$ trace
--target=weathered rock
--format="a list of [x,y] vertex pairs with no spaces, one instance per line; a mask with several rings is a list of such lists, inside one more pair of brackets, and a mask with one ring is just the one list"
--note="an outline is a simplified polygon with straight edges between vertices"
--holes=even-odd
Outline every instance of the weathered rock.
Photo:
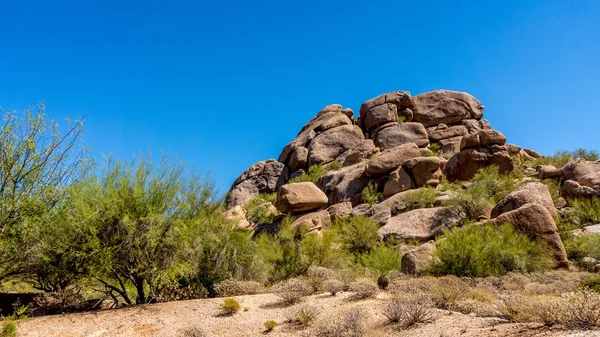
[[467,181],[472,179],[479,169],[492,165],[498,166],[499,174],[505,174],[514,173],[516,168],[513,160],[506,150],[499,149],[477,148],[469,148],[462,151],[451,157],[444,168],[444,173],[450,181]]
[[549,188],[545,184],[538,182],[531,182],[521,186],[511,193],[509,194],[496,205],[492,211],[491,215],[493,219],[504,213],[515,210],[527,204],[531,203],[540,205],[547,209],[550,214],[556,219],[558,216]]
[[571,161],[562,167],[564,174],[563,178],[564,182],[561,191],[562,196],[567,199],[580,198],[587,198],[595,196],[600,196],[600,161],[587,161],[583,159],[578,159]]
[[379,229],[378,233],[381,238],[394,237],[404,239],[429,240],[444,228],[448,228],[459,222],[462,219],[451,208],[428,208],[426,209],[419,209],[400,214],[391,218],[385,225]]
[[361,106],[360,111],[360,115],[361,125],[367,117],[368,111],[377,106],[382,105],[386,103],[390,103],[396,105],[399,112],[411,107],[411,97],[409,91],[395,91],[388,93],[384,94],[371,99],[365,102]]
[[227,202],[228,209],[238,205],[242,206],[253,197],[261,193],[272,193],[276,191],[283,182],[282,176],[284,172],[284,164],[272,160],[268,160],[259,162],[253,165],[245,171],[236,179],[231,188]]
[[363,160],[371,157],[379,152],[379,148],[375,147],[373,140],[369,139],[365,139],[365,140],[355,147],[345,152],[335,159],[344,166],[348,166],[356,164]]
[[237,205],[227,210],[223,215],[225,219],[229,220],[235,223],[237,228],[242,229],[250,229],[253,227],[250,223],[246,218],[246,211],[241,205]]
[[278,190],[276,205],[277,209],[284,213],[296,214],[310,211],[317,210],[327,205],[328,199],[326,195],[316,186],[310,182],[302,182],[298,183],[292,183],[284,185]]
[[511,211],[502,214],[490,221],[497,225],[505,223],[509,223],[513,225],[515,229],[527,235],[533,240],[538,240],[545,241],[553,252],[555,260],[558,262],[559,267],[563,267],[567,268],[569,264],[564,246],[558,233],[558,230],[552,214],[542,205],[533,203],[529,203]]
[[404,168],[400,167],[391,173],[387,182],[384,186],[383,195],[385,197],[413,188],[413,182],[411,176]]
[[463,137],[453,137],[455,138],[444,139],[439,142],[440,147],[439,156],[443,158],[448,159],[450,158],[461,150],[461,142]]
[[368,184],[370,180],[365,173],[366,162],[360,162],[360,163],[343,168],[339,170],[329,172],[322,176],[317,183],[320,188],[329,196],[329,204],[336,204],[342,202],[348,201],[352,202],[352,205],[358,205],[361,200],[361,195],[363,190]]
[[534,158],[539,158],[543,157],[540,153],[534,150],[530,149],[524,149],[522,150],[530,156]]
[[375,145],[383,150],[388,149],[408,143],[414,143],[420,147],[425,147],[429,145],[429,139],[424,126],[419,123],[402,123],[380,130],[375,137]]
[[537,168],[538,175],[538,179],[542,180],[545,179],[561,179],[564,174],[562,170],[551,165],[542,165]]
[[449,124],[456,124],[467,119],[482,119],[484,107],[479,101],[472,96],[466,93],[444,90],[437,90],[415,96],[412,99],[414,121],[421,123],[427,127],[442,123]]
[[434,155],[433,151],[432,151],[428,148],[419,148],[420,156],[427,157],[432,156]]
[[327,210],[323,210],[315,212],[309,213],[301,216],[292,223],[292,226],[305,226],[312,230],[320,230],[324,228],[328,228],[331,224],[331,219],[330,215]]
[[324,108],[310,121],[305,125],[295,139],[285,147],[279,157],[278,161],[287,165],[290,155],[294,152],[297,147],[307,147],[310,141],[318,134],[335,127],[346,125],[352,125],[352,121],[346,114],[342,112],[342,108],[338,103]]
[[482,146],[499,145],[504,145],[506,142],[506,138],[503,134],[498,131],[494,130],[480,130],[478,133],[480,142]]
[[402,256],[401,261],[401,271],[407,275],[416,276],[420,275],[435,259],[436,247],[435,241],[432,240],[423,244],[418,247],[407,252]]
[[294,172],[301,169],[306,169],[306,168],[308,161],[308,156],[309,152],[307,148],[303,147],[297,147],[294,151],[290,157],[288,166],[291,172]]
[[390,103],[384,103],[386,104],[376,106],[368,110],[365,115],[364,126],[367,131],[377,126],[391,122],[395,122],[398,120],[397,105]]
[[522,149],[519,153],[519,156],[524,160],[532,161],[536,159],[535,158],[531,156],[526,152],[523,150]]
[[484,119],[479,120],[473,119],[462,120],[462,125],[466,127],[468,131],[469,134],[478,133],[478,131],[486,129],[491,129],[491,127],[488,121]]
[[441,165],[442,161],[439,157],[418,157],[407,160],[401,165],[411,176],[414,182],[417,187],[430,186],[435,186],[439,184],[442,177]]
[[342,113],[346,116],[351,119],[352,118],[354,113],[352,109],[348,108],[344,108],[343,110],[342,108]]
[[326,209],[330,215],[332,221],[343,219],[347,217],[352,214],[353,209],[352,207],[352,203],[348,201],[349,202],[344,202],[333,205]]
[[419,157],[420,153],[416,144],[412,143],[407,143],[384,151],[370,160],[366,167],[366,174],[371,177],[377,177],[382,176],[396,169],[406,161],[412,158]]
[[587,186],[583,186],[580,184],[572,180],[566,180],[561,187],[561,193],[560,191],[562,197],[568,200],[584,198],[586,199],[594,197],[600,197],[600,193],[596,191],[592,188]]
[[376,222],[381,226],[387,223],[387,222],[391,217],[391,212],[390,208],[389,208],[384,205],[376,204],[377,205],[362,204],[353,208],[352,213],[353,216],[364,216],[370,218]]
[[308,148],[309,152],[308,162],[309,166],[328,163],[334,160],[340,155],[346,151],[351,149],[362,143],[364,140],[364,136],[359,126],[345,125],[330,129],[318,135],[313,139],[312,139]]
[[571,180],[582,183],[581,182],[585,176],[595,173],[600,172],[600,161],[587,161],[583,159],[576,159],[569,162],[562,167],[562,171],[564,172],[564,180]]
[[520,146],[513,144],[506,144],[506,147],[508,152],[511,156],[516,155],[518,155],[522,149]]
[[429,135],[430,141],[437,142],[441,140],[446,139],[465,136],[469,133],[466,127],[462,125],[453,126],[449,127],[442,123],[446,128],[442,128],[436,127],[427,129]]

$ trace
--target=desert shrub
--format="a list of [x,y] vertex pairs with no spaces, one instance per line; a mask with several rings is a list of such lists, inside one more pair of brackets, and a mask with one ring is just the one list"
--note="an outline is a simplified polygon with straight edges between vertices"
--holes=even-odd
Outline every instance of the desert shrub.
[[566,315],[566,311],[567,303],[564,297],[551,296],[547,295],[544,295],[535,297],[534,310],[537,320],[547,326],[552,326],[563,323],[565,319]]
[[264,325],[265,331],[266,332],[270,332],[278,325],[276,321],[272,320],[267,320],[269,321],[265,321],[263,325]]
[[488,199],[491,203],[495,205],[510,193],[514,191],[518,187],[519,187],[514,176],[512,175],[508,175],[500,174],[497,166],[492,165],[487,167],[480,169],[473,179],[474,185],[469,188],[471,194],[475,196]]
[[341,281],[336,279],[330,279],[323,282],[322,287],[333,296],[334,296],[338,293],[344,290],[344,282]]
[[187,328],[181,331],[179,334],[180,337],[206,337],[208,336],[202,329],[195,327],[191,328]]
[[512,292],[502,295],[498,304],[498,308],[503,318],[504,318],[512,322],[531,322],[535,320],[536,310],[535,303],[531,297],[514,292]]
[[362,194],[362,200],[370,205],[374,205],[378,203],[382,197],[383,195],[382,193],[378,192],[378,188],[377,184],[372,181],[370,181],[367,186],[363,189]]
[[438,155],[441,148],[439,144],[438,143],[434,143],[428,146],[429,150],[431,150],[436,157]]
[[17,328],[16,324],[14,320],[10,318],[6,318],[4,322],[2,328],[2,330],[0,330],[0,337],[16,337],[17,335]]
[[588,199],[580,199],[572,200],[568,203],[574,208],[574,215],[580,219],[583,224],[595,224],[600,223],[600,198],[595,197]]
[[187,283],[184,279],[180,282],[172,282],[165,285],[160,290],[156,292],[156,300],[159,302],[163,302],[198,299],[207,298],[209,294],[208,290],[200,284],[196,283]]
[[400,116],[397,118],[397,122],[400,124],[404,123],[406,120],[406,116]]
[[305,281],[298,279],[292,278],[274,286],[274,293],[281,298],[282,303],[287,304],[293,304],[299,302],[302,298],[311,294],[312,292],[311,288]]
[[425,208],[429,208],[434,207],[436,199],[438,195],[436,191],[430,187],[422,188],[407,192],[402,199],[406,206],[407,210],[411,210]]
[[309,283],[315,291],[321,290],[323,284],[326,280],[333,279],[337,277],[336,273],[332,270],[327,268],[321,267],[309,267],[307,274]]
[[569,259],[575,261],[579,261],[585,257],[590,257],[595,259],[600,260],[600,234],[584,234],[586,235],[581,235],[564,240],[565,247]]
[[350,291],[355,293],[351,296],[355,300],[359,300],[376,297],[379,293],[379,289],[376,284],[367,280],[364,280],[355,282],[350,285]]
[[380,239],[377,233],[379,226],[374,220],[363,216],[354,216],[339,220],[334,223],[334,228],[337,233],[339,233],[340,238],[346,250],[353,254],[360,254],[368,252],[376,246]]
[[223,303],[220,304],[220,307],[224,315],[232,315],[240,311],[241,307],[238,301],[234,298],[225,298],[223,302]]
[[396,247],[383,244],[377,245],[369,251],[361,254],[357,256],[358,263],[368,269],[382,274],[386,274],[391,271],[397,269],[400,265],[402,254],[400,250]]
[[319,178],[323,176],[327,171],[322,165],[313,165],[307,170],[309,171],[304,173],[300,176],[289,180],[289,183],[306,182],[311,182],[316,184]]
[[600,276],[594,276],[580,282],[578,286],[578,288],[587,288],[598,293],[600,293]]
[[342,164],[339,161],[335,160],[333,161],[327,165],[327,171],[331,171],[338,170],[342,168]]
[[558,151],[551,156],[547,156],[540,158],[535,158],[535,165],[552,165],[558,168],[560,168],[566,164],[570,161],[578,158],[582,158],[589,161],[594,161],[598,160],[599,156],[598,152],[594,150],[588,150],[580,148],[572,151],[563,151],[565,150]]
[[570,293],[565,295],[567,306],[565,324],[570,327],[581,329],[588,329],[595,328],[600,326],[600,295],[592,290],[584,288],[572,293]]
[[382,313],[389,323],[399,323],[404,327],[409,327],[419,323],[426,323],[435,320],[437,316],[434,305],[429,295],[423,292],[405,293],[401,297],[389,299],[384,305]]
[[536,242],[531,241],[525,234],[516,232],[510,224],[505,224],[498,226],[490,224],[486,225],[471,224],[464,227],[444,231],[444,237],[437,240],[437,255],[439,259],[430,266],[429,272],[438,275],[450,275],[474,277],[481,277],[505,274],[512,271],[525,272],[530,272],[551,267],[553,262],[546,247]]
[[313,336],[332,337],[360,337],[366,335],[365,320],[365,316],[364,311],[359,308],[352,308],[341,313],[332,318],[328,318],[324,320],[319,321],[314,330]]
[[246,203],[244,207],[246,210],[246,218],[253,223],[259,225],[263,225],[272,223],[277,215],[277,211],[271,207],[273,205],[271,203],[276,200],[276,192],[271,194],[261,194],[256,196],[252,198]]
[[303,305],[298,308],[291,309],[287,314],[287,321],[293,324],[297,324],[302,328],[306,328],[313,324],[318,316],[320,312],[316,307],[308,305]]
[[214,289],[216,294],[220,297],[231,296],[251,295],[263,293],[265,292],[265,287],[261,284],[255,281],[242,281],[234,279],[227,279],[215,285]]
[[448,206],[452,207],[466,218],[467,221],[474,221],[478,220],[478,217],[485,214],[487,210],[491,210],[492,207],[487,196],[479,192],[479,190],[471,188],[472,189],[462,189],[454,192],[448,201]]

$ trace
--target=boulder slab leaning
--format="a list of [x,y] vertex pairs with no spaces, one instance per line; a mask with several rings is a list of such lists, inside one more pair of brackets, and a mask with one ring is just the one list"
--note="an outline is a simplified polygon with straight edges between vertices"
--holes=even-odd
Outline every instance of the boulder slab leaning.
[[431,241],[425,243],[416,248],[409,251],[404,254],[401,259],[401,271],[407,275],[416,276],[420,275],[435,259],[436,246],[435,241],[431,240]]
[[276,208],[283,213],[295,214],[317,210],[327,205],[328,199],[326,195],[315,185],[311,182],[300,182],[298,183],[292,183],[284,185],[277,191],[277,200],[275,203]]
[[251,166],[236,179],[231,188],[227,201],[227,208],[229,209],[238,205],[242,206],[253,197],[261,193],[274,193],[282,183],[282,178],[285,168],[283,164],[272,160],[268,160],[259,162]]
[[377,177],[385,175],[401,166],[406,161],[412,158],[419,157],[420,155],[419,149],[417,145],[413,143],[407,143],[384,151],[370,160],[366,167],[366,175],[372,177]]
[[422,124],[427,127],[437,125],[442,123],[447,124],[456,124],[468,119],[481,119],[483,115],[484,107],[480,102],[468,93],[445,90],[437,90],[415,96],[411,99],[413,107],[413,120]]
[[455,211],[450,208],[442,207],[437,208],[432,208],[418,209],[403,213],[391,218],[384,226],[379,229],[378,233],[381,238],[393,237],[401,239],[412,239],[424,241],[431,239],[444,228],[448,228],[459,222],[461,218]]
[[491,214],[492,218],[495,218],[502,214],[519,208],[527,204],[531,203],[540,205],[547,209],[550,214],[556,219],[558,215],[549,189],[545,184],[538,182],[530,182],[521,186],[501,200],[493,209]]

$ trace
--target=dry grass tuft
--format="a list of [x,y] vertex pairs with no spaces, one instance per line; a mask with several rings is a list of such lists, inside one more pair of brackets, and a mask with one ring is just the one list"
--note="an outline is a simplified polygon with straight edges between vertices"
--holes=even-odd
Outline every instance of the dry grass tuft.
[[313,332],[313,336],[326,337],[361,337],[366,334],[365,319],[365,312],[359,308],[354,308],[343,312],[332,319],[328,318],[320,321],[315,328]]
[[414,293],[406,294],[398,298],[394,298],[386,302],[382,313],[389,323],[399,323],[404,327],[409,327],[419,323],[425,323],[433,321],[437,318],[437,313],[434,304],[429,295],[422,292],[418,292]]
[[294,304],[300,301],[304,297],[310,295],[312,292],[311,288],[308,283],[302,280],[293,278],[283,282],[279,284],[274,287],[274,293],[278,295],[281,299],[282,303],[289,305]]
[[379,289],[377,285],[367,280],[362,280],[364,281],[359,281],[355,282],[350,285],[350,291],[354,292],[351,298],[355,300],[361,300],[369,298],[375,298],[379,293]]

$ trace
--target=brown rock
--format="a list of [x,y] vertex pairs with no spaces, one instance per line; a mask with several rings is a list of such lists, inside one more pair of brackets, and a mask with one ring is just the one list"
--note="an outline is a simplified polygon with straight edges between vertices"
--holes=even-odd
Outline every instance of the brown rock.
[[435,259],[436,247],[435,241],[432,240],[423,244],[418,247],[407,252],[402,256],[401,263],[401,271],[407,275],[416,276],[420,275]]
[[360,117],[361,121],[365,119],[367,111],[371,109],[376,106],[382,105],[386,103],[392,103],[398,106],[399,110],[403,110],[410,107],[411,102],[410,98],[411,98],[409,91],[395,91],[389,93],[378,96],[365,102],[361,105],[360,112]]
[[436,142],[445,139],[464,136],[468,134],[468,131],[466,127],[461,125],[454,126],[448,127],[442,129],[428,130],[429,137],[431,141]]
[[402,239],[428,240],[432,238],[444,228],[448,228],[459,222],[461,219],[451,208],[429,208],[425,209],[419,209],[400,214],[390,219],[378,232],[379,236],[384,239],[391,236]]
[[562,170],[555,167],[551,165],[543,165],[537,168],[538,174],[538,179],[542,180],[545,179],[561,179],[564,174]]
[[469,134],[478,133],[478,131],[485,129],[491,129],[491,127],[488,121],[484,119],[479,120],[473,119],[462,120],[462,125],[466,127],[468,131]]
[[376,204],[377,205],[362,204],[353,208],[352,213],[353,216],[364,216],[370,218],[376,222],[380,225],[385,225],[391,217],[391,212],[390,208],[389,208],[384,205]]
[[534,150],[530,149],[524,149],[522,150],[530,156],[534,158],[539,158],[543,157],[540,153]]
[[587,186],[583,186],[575,181],[571,180],[566,180],[561,187],[561,193],[560,191],[562,197],[568,200],[584,198],[600,197],[600,193],[596,191],[592,188]]
[[282,183],[284,179],[284,164],[272,160],[268,160],[259,162],[253,165],[241,174],[235,181],[230,189],[229,196],[227,200],[227,207],[228,209],[238,205],[242,206],[253,197],[261,193],[272,193],[276,191]]
[[480,130],[478,133],[480,142],[482,146],[499,145],[504,145],[506,142],[506,138],[503,134],[498,131],[494,130]]
[[440,147],[439,156],[443,158],[448,159],[450,158],[461,150],[461,142],[463,137],[456,137],[452,138],[446,139],[440,141],[439,143]]
[[370,109],[366,113],[364,123],[366,130],[369,130],[377,126],[388,123],[392,122],[396,122],[398,120],[397,105],[390,103],[385,104],[376,106]]
[[407,143],[384,151],[370,160],[366,167],[366,175],[372,177],[377,177],[385,175],[394,170],[400,166],[409,159],[420,156],[419,150],[416,144],[412,143]]
[[284,213],[296,214],[310,211],[317,210],[327,205],[328,199],[326,195],[316,186],[310,182],[302,182],[298,183],[292,183],[284,185],[278,190],[276,205],[277,209]]
[[383,150],[391,148],[408,143],[414,143],[420,147],[425,147],[429,145],[429,139],[426,131],[423,125],[419,123],[402,123],[380,130],[375,137],[375,145]]
[[460,147],[461,150],[472,148],[481,147],[481,143],[478,132],[477,134],[470,134],[466,136],[462,137]]
[[435,186],[439,184],[442,177],[441,165],[442,161],[439,157],[418,157],[407,160],[402,166],[412,177],[414,182],[417,187],[430,186]]
[[365,173],[366,164],[363,162],[343,168],[339,170],[329,172],[319,179],[317,183],[319,187],[329,195],[329,203],[332,204],[348,201],[352,202],[352,205],[358,205],[361,200],[361,195],[363,190],[368,184],[370,180]]
[[294,151],[290,157],[288,166],[291,172],[294,172],[301,169],[306,169],[306,168],[308,161],[308,154],[309,152],[307,148],[303,147],[297,147]]
[[475,175],[479,169],[492,165],[498,166],[500,174],[507,174],[514,173],[516,169],[514,162],[506,150],[498,149],[476,148],[469,148],[462,151],[451,157],[444,168],[444,173],[450,181],[454,181],[458,180],[465,181],[471,180]]
[[413,182],[411,177],[407,171],[404,168],[400,167],[391,173],[387,182],[384,187],[383,194],[384,198],[394,194],[411,189],[413,186]]
[[492,218],[495,218],[502,214],[515,210],[527,204],[537,204],[543,206],[556,219],[558,215],[549,189],[545,184],[538,182],[531,182],[521,186],[511,193],[509,194],[494,207],[491,214]]
[[518,155],[522,149],[521,147],[514,144],[506,144],[506,147],[508,152],[511,156],[516,155]]
[[348,166],[356,164],[366,159],[371,157],[379,152],[379,148],[375,147],[373,140],[369,139],[365,139],[365,140],[355,147],[345,152],[335,159],[344,166]]
[[482,104],[472,96],[467,93],[443,90],[438,90],[418,95],[412,98],[414,121],[421,123],[426,127],[436,125],[441,123],[450,124],[455,124],[467,119],[482,119],[484,108]]
[[324,228],[328,228],[331,224],[331,220],[330,215],[327,210],[321,210],[321,211],[309,213],[301,216],[292,223],[292,227],[299,226],[305,226],[311,230],[320,230]]
[[356,147],[364,141],[364,136],[359,126],[345,125],[330,129],[316,136],[310,143],[308,148],[309,152],[309,157],[308,161],[309,167],[315,165],[328,163],[334,160],[340,155],[346,151]]
[[326,209],[330,215],[332,221],[343,219],[347,217],[352,214],[352,203],[348,201],[349,202],[344,202],[333,205]]

